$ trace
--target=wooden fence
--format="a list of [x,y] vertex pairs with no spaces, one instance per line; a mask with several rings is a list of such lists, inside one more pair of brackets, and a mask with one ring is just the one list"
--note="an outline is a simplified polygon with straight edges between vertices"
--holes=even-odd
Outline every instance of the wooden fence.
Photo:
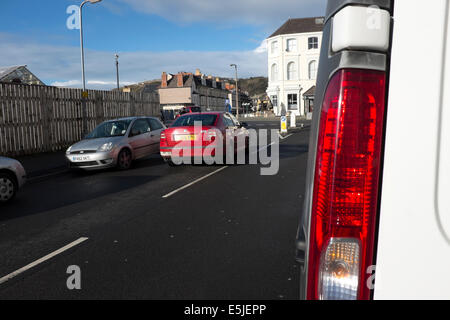
[[82,89],[70,89],[42,86],[35,86],[0,83],[0,155],[9,156],[15,156],[62,150],[82,138],[84,124],[89,132],[97,125],[106,120],[122,117],[135,116],[160,116],[159,94],[126,93],[115,91],[102,91],[88,90],[88,98],[82,98]]

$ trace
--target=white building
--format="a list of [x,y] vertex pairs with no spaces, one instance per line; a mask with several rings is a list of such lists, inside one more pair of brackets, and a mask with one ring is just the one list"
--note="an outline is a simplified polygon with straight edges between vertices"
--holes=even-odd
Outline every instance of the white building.
[[323,26],[324,20],[322,16],[315,18],[290,19],[267,39],[268,51],[268,70],[269,82],[267,93],[273,104],[275,114],[280,115],[283,108],[288,112],[293,112],[297,115],[303,116],[312,111],[314,100],[314,93],[319,60]]

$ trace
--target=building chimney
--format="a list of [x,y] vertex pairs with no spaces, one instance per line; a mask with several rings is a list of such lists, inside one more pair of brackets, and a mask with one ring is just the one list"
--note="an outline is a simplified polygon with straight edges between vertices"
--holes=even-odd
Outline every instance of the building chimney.
[[183,82],[183,74],[181,71],[179,74],[178,72],[177,79],[177,87],[183,87],[184,83]]
[[165,72],[162,73],[161,82],[161,88],[165,88],[167,87],[167,83],[168,79],[167,78],[167,73]]

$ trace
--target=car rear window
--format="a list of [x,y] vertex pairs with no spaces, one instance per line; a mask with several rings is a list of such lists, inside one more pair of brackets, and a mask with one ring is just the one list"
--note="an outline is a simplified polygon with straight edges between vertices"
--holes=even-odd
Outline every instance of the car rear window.
[[197,122],[201,122],[203,127],[204,126],[212,126],[216,123],[217,115],[209,114],[195,114],[191,115],[185,115],[177,119],[172,126],[173,127],[194,126],[196,121]]

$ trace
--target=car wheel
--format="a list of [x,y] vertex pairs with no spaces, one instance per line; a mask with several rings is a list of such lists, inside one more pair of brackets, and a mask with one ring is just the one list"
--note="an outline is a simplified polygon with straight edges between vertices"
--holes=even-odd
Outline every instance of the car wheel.
[[0,173],[0,203],[5,203],[11,201],[15,196],[17,192],[18,188],[18,187],[17,183],[12,175],[7,173]]
[[173,167],[178,166],[171,160],[167,160],[166,163],[171,167]]
[[132,157],[131,153],[129,149],[124,149],[118,154],[117,167],[121,170],[126,170],[130,168],[131,166],[132,161]]

